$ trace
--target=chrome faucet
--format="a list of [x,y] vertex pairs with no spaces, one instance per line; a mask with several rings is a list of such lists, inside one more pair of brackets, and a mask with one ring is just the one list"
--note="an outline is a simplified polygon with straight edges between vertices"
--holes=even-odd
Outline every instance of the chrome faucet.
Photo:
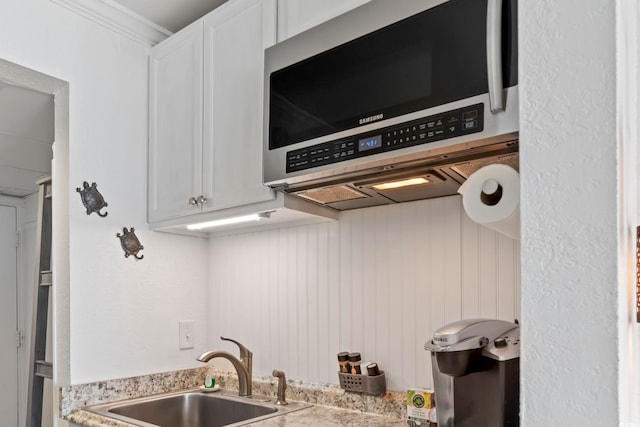
[[238,376],[239,386],[238,396],[251,396],[252,392],[252,352],[248,350],[245,346],[232,339],[227,338],[220,336],[221,340],[226,340],[234,343],[240,348],[240,359],[225,351],[210,351],[203,354],[196,359],[197,360],[205,363],[217,357],[225,358],[230,361],[236,370]]

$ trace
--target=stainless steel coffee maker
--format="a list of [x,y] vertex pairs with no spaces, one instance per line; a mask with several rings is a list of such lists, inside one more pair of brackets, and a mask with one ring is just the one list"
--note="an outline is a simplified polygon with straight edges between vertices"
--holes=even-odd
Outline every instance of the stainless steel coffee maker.
[[519,327],[517,323],[488,319],[468,319],[455,322],[442,327],[434,332],[433,339],[425,344],[425,349],[431,352],[432,369],[438,422],[438,427],[519,427]]

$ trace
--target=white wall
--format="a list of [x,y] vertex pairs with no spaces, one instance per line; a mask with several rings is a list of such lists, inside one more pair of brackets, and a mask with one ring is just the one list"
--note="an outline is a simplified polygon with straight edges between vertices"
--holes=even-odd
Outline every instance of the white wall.
[[212,349],[225,349],[238,353],[235,345],[219,341],[220,336],[235,338],[253,351],[254,375],[270,375],[275,368],[284,370],[289,378],[338,384],[336,354],[340,351],[360,351],[366,361],[376,361],[386,373],[388,389],[402,391],[414,386],[431,387],[431,366],[424,344],[438,327],[461,318],[489,317],[512,321],[519,316],[519,243],[470,221],[462,209],[459,196],[343,212],[339,221],[210,239],[209,344]]
[[[120,36],[47,0],[27,0],[3,4],[0,26],[0,57],[69,82],[69,199],[70,303],[68,328],[59,328],[58,343],[71,341],[68,359],[72,361],[70,378],[57,378],[62,383],[79,383],[198,366],[194,358],[205,345],[204,340],[197,340],[197,350],[179,351],[177,321],[184,318],[195,319],[204,337],[206,329],[205,313],[207,242],[200,239],[155,233],[146,230],[147,56],[147,48]],[[84,180],[95,181],[109,204],[107,217],[87,216],[75,190]],[[125,259],[116,235],[123,227],[135,227],[144,247],[145,260]]]
[[524,427],[548,425],[619,425],[618,403],[629,398],[618,393],[620,365],[628,356],[619,353],[618,314],[620,293],[628,294],[628,281],[618,281],[618,263],[619,237],[626,224],[618,224],[619,212],[619,157],[616,120],[616,3],[609,0],[577,0],[562,2],[544,0],[519,3],[520,33],[520,131],[522,242],[522,332],[523,356],[521,360],[522,418]]

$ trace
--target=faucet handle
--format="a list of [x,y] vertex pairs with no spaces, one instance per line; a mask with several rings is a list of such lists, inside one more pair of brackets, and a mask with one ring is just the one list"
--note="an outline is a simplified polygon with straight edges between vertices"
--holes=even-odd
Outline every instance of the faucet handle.
[[229,341],[234,343],[239,347],[240,353],[240,358],[243,359],[247,359],[252,357],[252,352],[249,350],[243,345],[235,340],[228,338],[222,337],[221,335],[220,339],[223,340]]

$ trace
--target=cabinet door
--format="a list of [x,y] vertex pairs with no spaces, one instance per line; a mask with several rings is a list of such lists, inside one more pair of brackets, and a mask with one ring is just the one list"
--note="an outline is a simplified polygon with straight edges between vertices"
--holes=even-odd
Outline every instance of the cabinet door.
[[278,0],[278,41],[284,40],[319,24],[335,17],[370,1],[371,0]]
[[151,49],[150,56],[149,131],[149,160],[148,217],[150,223],[199,212],[200,208],[188,205],[189,198],[201,195],[202,153],[203,46],[202,22],[199,21]]
[[275,43],[275,25],[276,17],[275,0],[235,0],[225,4],[204,19],[205,78],[204,89],[204,103],[203,186],[205,196],[208,200],[204,210],[216,210],[264,201],[275,198],[275,193],[263,185],[262,166],[264,49]]

